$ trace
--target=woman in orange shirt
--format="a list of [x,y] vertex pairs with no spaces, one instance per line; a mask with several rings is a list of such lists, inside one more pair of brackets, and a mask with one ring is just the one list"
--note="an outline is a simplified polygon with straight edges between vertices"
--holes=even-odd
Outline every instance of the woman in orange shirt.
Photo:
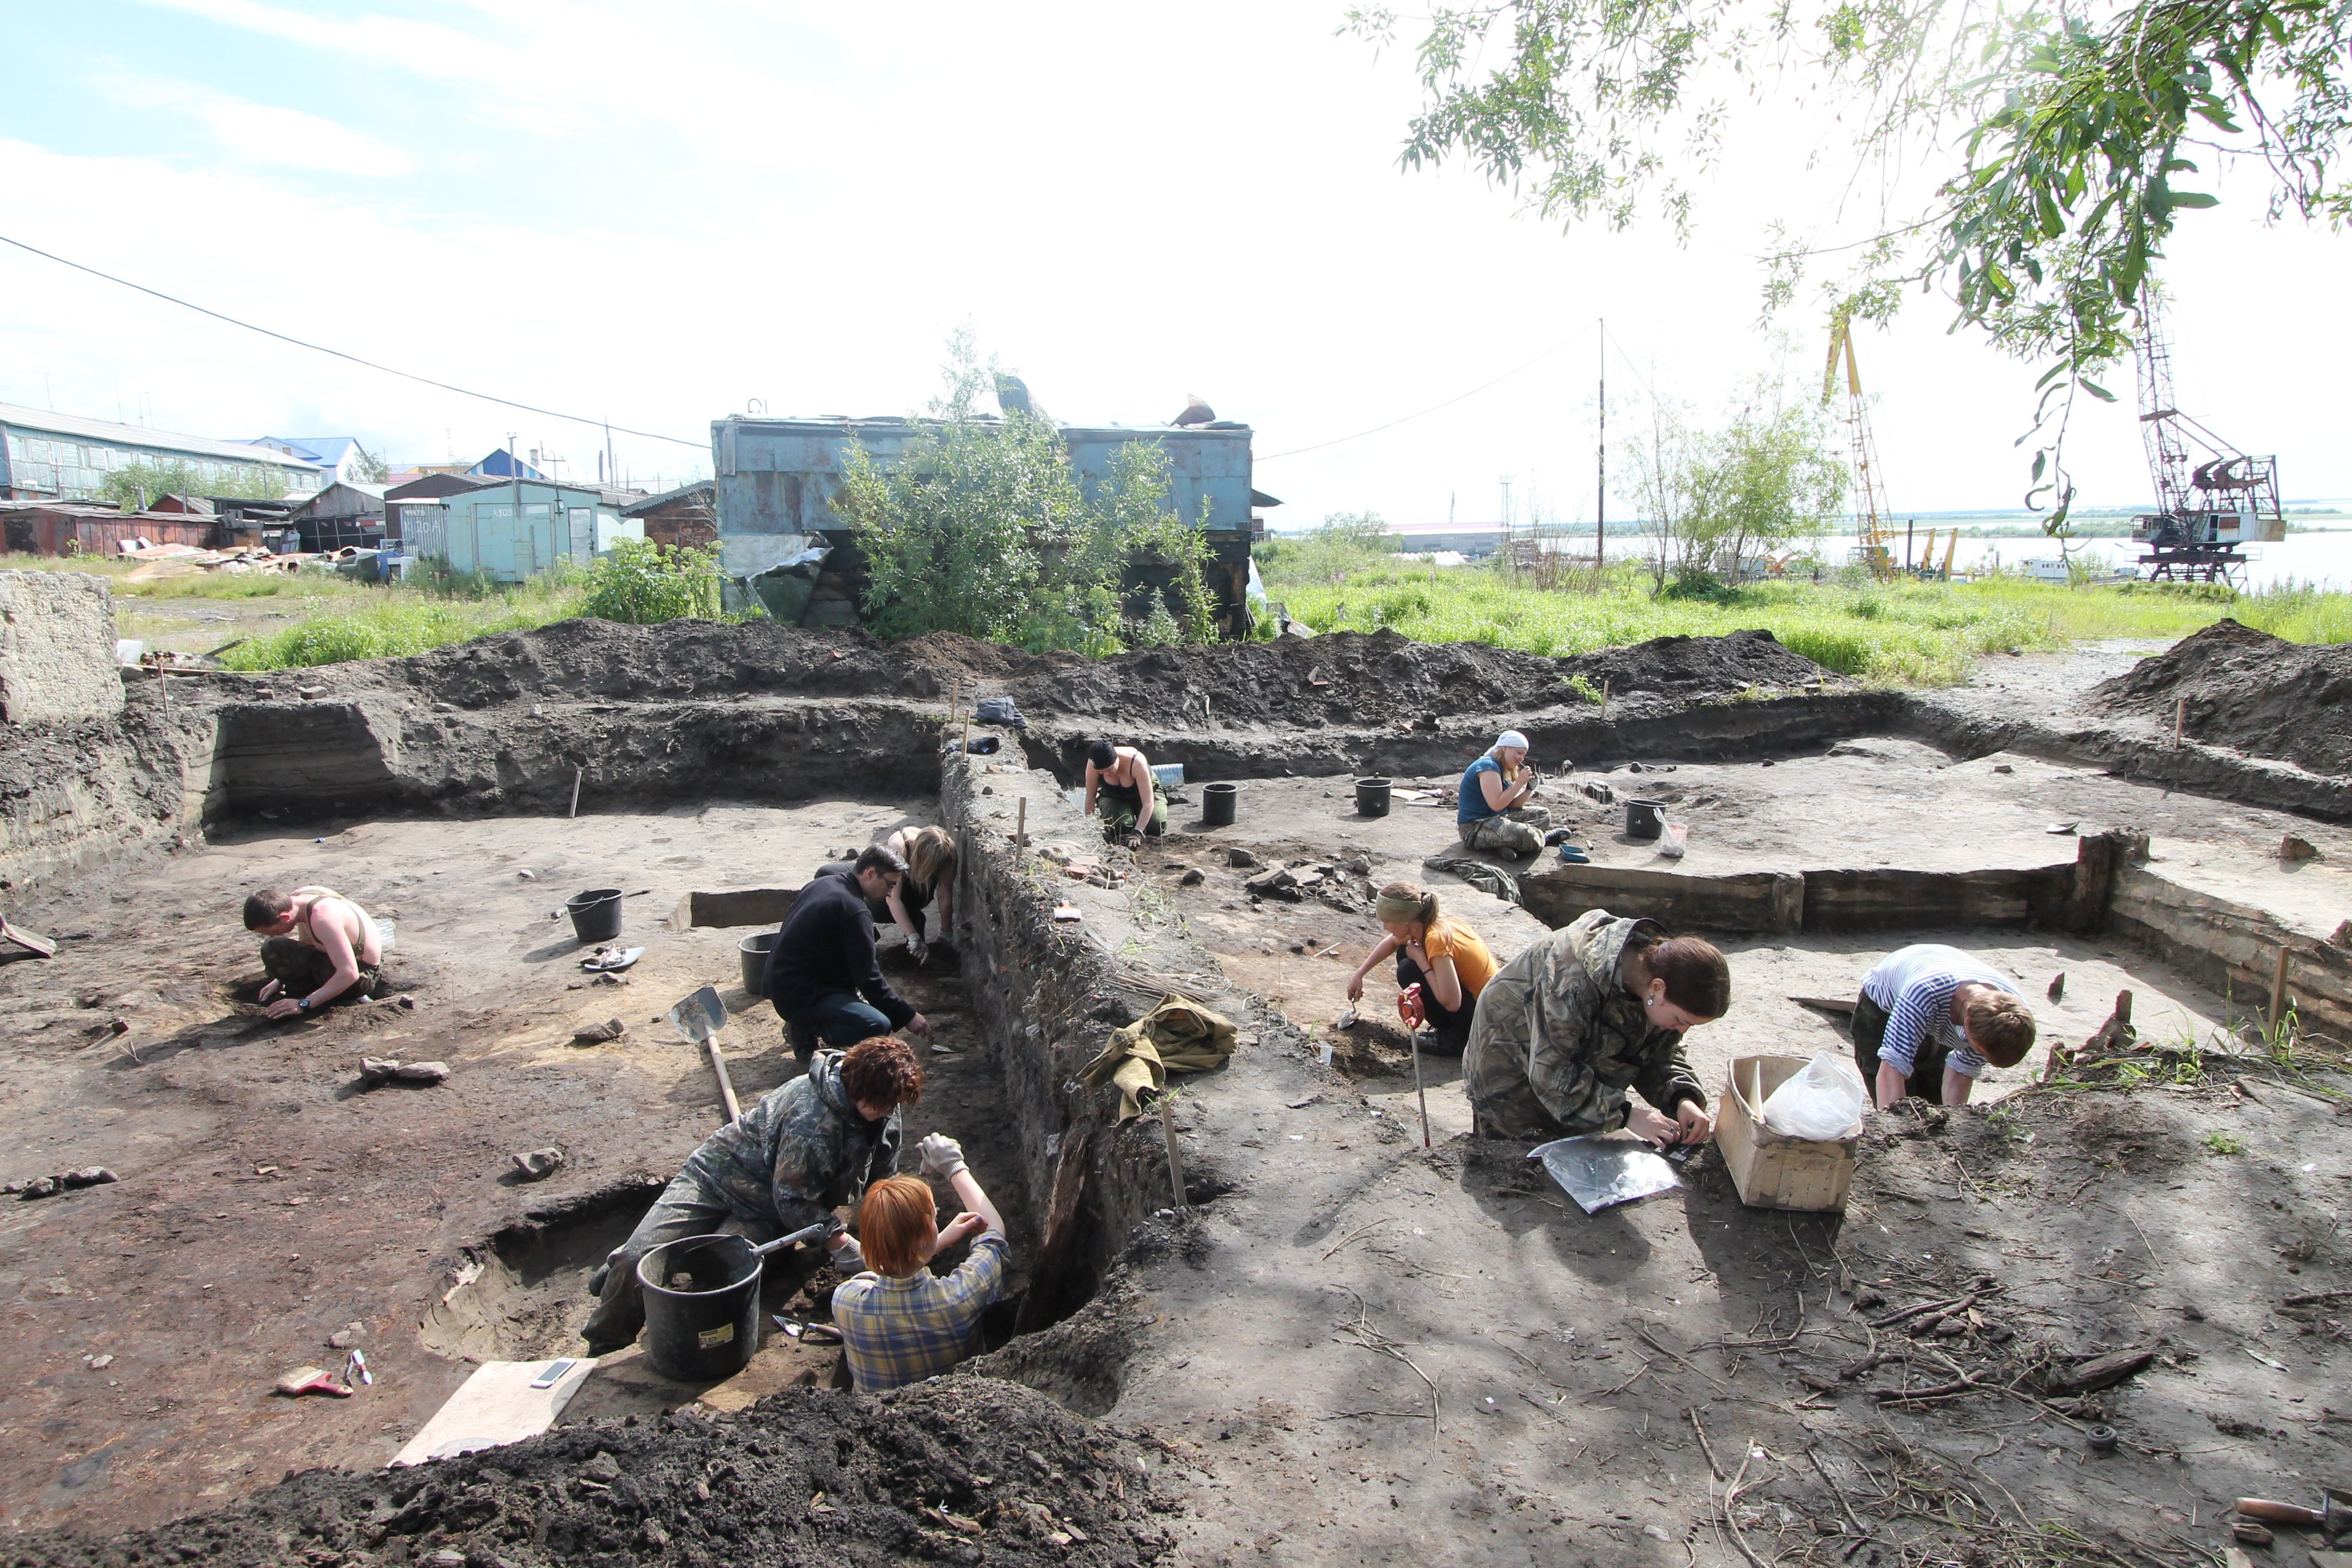
[[1421,1048],[1456,1056],[1465,1049],[1477,996],[1496,971],[1496,962],[1481,938],[1469,926],[1441,914],[1437,896],[1410,882],[1394,882],[1379,891],[1375,912],[1386,933],[1348,981],[1347,994],[1351,1002],[1360,1000],[1367,973],[1393,952],[1399,991],[1419,984],[1426,1026],[1420,1041]]

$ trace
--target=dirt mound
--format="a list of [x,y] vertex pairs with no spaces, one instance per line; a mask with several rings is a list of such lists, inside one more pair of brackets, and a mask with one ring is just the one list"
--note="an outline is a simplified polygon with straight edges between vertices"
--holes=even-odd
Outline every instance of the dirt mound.
[[367,1562],[462,1563],[468,1568],[593,1561],[607,1565],[741,1563],[830,1568],[925,1560],[1017,1564],[1138,1565],[1165,1560],[1174,1542],[1150,1521],[1171,1506],[1154,1496],[1135,1446],[1069,1415],[1028,1388],[962,1374],[876,1396],[797,1388],[715,1421],[676,1413],[656,1423],[588,1426],[418,1468],[367,1473],[306,1471],[237,1506],[100,1542],[61,1533],[16,1538],[5,1552],[12,1568],[183,1561],[316,1568],[368,1553]]
[[823,697],[943,699],[952,693],[1013,696],[1026,715],[1044,721],[1082,721],[1110,730],[1157,726],[1206,705],[1214,718],[1229,723],[1382,723],[1470,712],[1522,712],[1579,700],[1579,676],[1596,695],[1604,678],[1616,697],[1685,700],[1755,686],[1787,687],[1822,678],[1822,669],[1759,630],[1721,637],[1671,637],[1570,658],[1550,658],[1473,643],[1422,644],[1391,631],[1260,643],[1139,650],[1097,660],[1068,653],[1034,654],[945,633],[886,644],[864,633],[690,621],[644,627],[583,619],[446,647],[409,659],[302,671],[302,679],[341,691],[391,685],[469,710],[546,697],[692,700],[748,692]]
[[2133,714],[2170,722],[2179,699],[2187,699],[2185,733],[2197,741],[2299,764],[2315,773],[2338,773],[2352,770],[2352,646],[2294,644],[2225,618],[2093,689],[2092,701],[2107,712]]

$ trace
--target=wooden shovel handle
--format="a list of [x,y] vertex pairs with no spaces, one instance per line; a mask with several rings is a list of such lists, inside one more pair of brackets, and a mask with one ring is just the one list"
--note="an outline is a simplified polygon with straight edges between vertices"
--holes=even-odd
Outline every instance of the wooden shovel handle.
[[713,1029],[703,1041],[708,1059],[718,1084],[728,1124],[739,1120],[741,1114],[738,1099],[720,1052],[720,1032]]
[[2289,1503],[2252,1498],[2242,1498],[2235,1500],[2235,1511],[2242,1517],[2317,1528],[2323,1524],[2325,1517],[2321,1510]]

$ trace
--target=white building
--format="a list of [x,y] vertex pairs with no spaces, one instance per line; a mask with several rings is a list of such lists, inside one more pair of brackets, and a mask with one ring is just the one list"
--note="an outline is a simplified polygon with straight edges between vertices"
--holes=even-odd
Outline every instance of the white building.
[[233,490],[259,477],[283,495],[307,495],[320,490],[331,477],[322,465],[254,444],[184,435],[0,403],[0,500],[88,500],[97,497],[110,474],[136,463],[184,465],[194,469],[205,489]]

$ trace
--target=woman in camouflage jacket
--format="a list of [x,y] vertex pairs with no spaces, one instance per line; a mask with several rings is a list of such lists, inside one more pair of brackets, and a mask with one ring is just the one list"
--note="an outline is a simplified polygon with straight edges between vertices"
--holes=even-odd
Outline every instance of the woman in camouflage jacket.
[[[1480,995],[1463,1065],[1478,1136],[1539,1141],[1628,1128],[1659,1145],[1704,1142],[1713,1130],[1706,1097],[1681,1046],[1684,1032],[1723,1015],[1728,1005],[1728,970],[1721,952],[1698,938],[1667,936],[1656,923],[1595,910],[1537,942],[1499,970]],[[1649,1107],[1633,1107],[1627,1088],[1637,1089]]]

